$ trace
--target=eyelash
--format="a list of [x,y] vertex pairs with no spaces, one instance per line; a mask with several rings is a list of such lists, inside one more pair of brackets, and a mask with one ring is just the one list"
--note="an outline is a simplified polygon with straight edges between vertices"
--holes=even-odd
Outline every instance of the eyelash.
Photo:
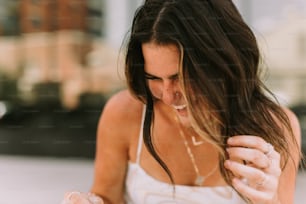
[[179,78],[179,76],[177,75],[170,78],[173,80],[178,80]]
[[146,76],[144,77],[148,80],[159,80],[159,78],[151,76]]
[[[146,76],[144,77],[148,80],[160,80],[162,79],[152,76]],[[178,80],[178,76],[174,76],[169,79],[173,80]]]

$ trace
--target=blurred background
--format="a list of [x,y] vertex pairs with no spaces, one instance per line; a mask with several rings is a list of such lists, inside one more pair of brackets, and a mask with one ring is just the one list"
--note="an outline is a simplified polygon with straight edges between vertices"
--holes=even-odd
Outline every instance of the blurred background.
[[137,1],[70,0],[1,0],[0,7],[0,133],[0,153],[9,154],[60,156],[93,157],[95,145],[95,131],[99,116],[107,98],[116,91],[123,87],[124,81],[119,68],[121,59],[118,54],[122,41],[130,23],[130,19],[136,8]]
[[[125,87],[123,69],[122,44],[127,35],[134,12],[143,0],[0,0],[0,181],[0,204],[20,203],[58,203],[66,190],[89,190],[93,174],[92,169],[95,149],[96,125],[106,100],[115,92]],[[263,55],[263,79],[268,87],[274,92],[280,103],[292,109],[300,120],[303,137],[306,136],[306,0],[233,0],[245,19],[257,36],[259,45]],[[297,204],[303,186],[306,186],[306,178],[301,170],[297,185]],[[303,151],[306,152],[306,139],[303,139]]]

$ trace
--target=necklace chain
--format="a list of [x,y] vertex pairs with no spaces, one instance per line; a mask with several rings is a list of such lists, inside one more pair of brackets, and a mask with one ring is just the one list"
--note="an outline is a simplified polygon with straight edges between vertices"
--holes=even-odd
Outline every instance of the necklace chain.
[[198,167],[196,164],[194,155],[193,154],[190,147],[189,146],[188,142],[182,129],[180,127],[179,133],[182,138],[186,149],[189,157],[193,166],[194,169],[197,176],[195,181],[194,184],[198,186],[202,186],[206,179],[207,178],[213,174],[217,169],[218,165],[215,166],[209,173],[204,176],[200,174]]

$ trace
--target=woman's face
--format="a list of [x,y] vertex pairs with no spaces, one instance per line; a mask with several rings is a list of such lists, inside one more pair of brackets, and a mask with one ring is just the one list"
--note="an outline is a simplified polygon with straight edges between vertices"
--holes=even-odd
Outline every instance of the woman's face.
[[177,46],[173,44],[165,45],[159,45],[152,42],[142,44],[142,50],[144,58],[144,65],[145,75],[148,85],[153,97],[161,101],[165,104],[172,107],[176,112],[180,119],[181,120],[186,120],[188,115],[187,112],[187,104],[182,94],[182,90],[179,84],[179,74],[180,58],[180,54],[179,50]]

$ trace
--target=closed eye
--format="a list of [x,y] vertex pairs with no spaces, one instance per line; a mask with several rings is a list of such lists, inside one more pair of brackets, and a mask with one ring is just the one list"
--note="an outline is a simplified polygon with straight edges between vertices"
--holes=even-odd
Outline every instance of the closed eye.
[[151,75],[146,73],[145,76],[146,79],[149,80],[159,80],[162,79],[155,76],[153,76]]
[[178,74],[176,74],[169,77],[171,78],[169,79],[174,80],[178,80],[179,78]]
[[[145,78],[148,80],[162,80],[162,78],[158,77],[155,76],[147,73],[145,73]],[[179,78],[178,74],[176,74],[169,76],[168,80],[169,79],[173,81],[177,81]]]

